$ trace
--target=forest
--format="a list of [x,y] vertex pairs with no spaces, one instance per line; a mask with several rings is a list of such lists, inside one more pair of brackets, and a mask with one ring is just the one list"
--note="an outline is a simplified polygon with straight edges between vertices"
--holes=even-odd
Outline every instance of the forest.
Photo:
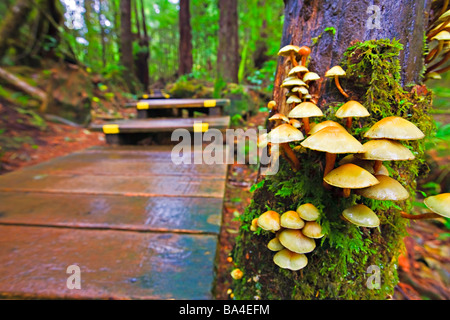
[[[424,200],[449,193],[450,7],[448,0],[363,1],[243,0],[2,0],[0,4],[0,234],[4,232],[5,249],[24,242],[12,228],[40,227],[76,233],[127,230],[151,237],[172,230],[175,238],[194,235],[215,236],[213,245],[202,242],[197,247],[212,252],[213,288],[208,288],[207,300],[312,300],[317,299],[450,300],[450,217],[432,215]],[[174,105],[171,111],[163,110],[145,120],[169,120],[171,130],[182,120],[201,119],[215,125],[204,110],[196,107],[174,120],[176,101],[202,101],[204,108],[212,101],[218,111],[210,111],[209,116],[228,121],[224,128],[269,130],[269,134],[257,138],[273,154],[280,149],[278,174],[262,176],[260,164],[234,163],[221,169],[175,168],[158,158],[166,142],[154,130],[148,135],[133,127],[143,123],[138,109],[156,95]],[[314,127],[324,120],[342,124],[342,130],[364,143],[372,126],[387,117],[408,119],[424,136],[419,138],[394,138],[413,156],[395,161],[371,159],[372,175],[383,166],[387,175],[403,186],[408,197],[397,200],[369,198],[356,191],[327,184],[324,176],[346,164],[343,153],[364,153],[359,151],[320,152],[306,143]],[[112,277],[106,294],[95,285],[72,296],[69,289],[41,290],[39,286],[25,289],[7,261],[20,261],[21,257],[0,249],[0,279],[0,298],[72,298],[205,299],[204,295],[174,286],[182,295],[150,287],[158,281],[141,274]],[[312,220],[321,231],[299,268],[280,267],[273,256],[287,247],[278,240],[286,227],[272,229],[261,226],[263,214],[298,213],[303,204],[313,204],[320,214]],[[187,192],[205,186],[193,196],[194,212],[210,212],[220,197],[220,212],[205,217],[205,230],[193,231],[184,226],[152,225],[150,202],[156,199],[176,199],[167,208],[188,197]],[[377,213],[377,226],[358,225],[341,216],[341,211],[359,205]],[[346,102],[359,101],[371,114],[342,120],[336,111]],[[179,248],[165,248],[189,240],[163,240],[160,250],[169,268],[182,268],[171,260]],[[295,125],[301,138],[284,142],[270,140],[277,128]],[[64,198],[74,195],[60,203],[90,201],[85,210],[40,199],[33,193]],[[304,103],[318,105],[318,113],[311,115],[293,115],[295,107]],[[179,181],[159,186],[163,174],[189,181],[181,196],[173,192],[182,188]],[[109,212],[121,209],[144,216],[138,224]],[[366,284],[375,265],[383,283],[375,289]],[[154,205],[158,218],[176,219],[163,205]],[[101,253],[92,253],[92,268],[102,270]],[[116,289],[124,281],[141,285],[138,289]],[[128,124],[139,134],[125,136],[120,125]],[[191,219],[204,219],[188,213],[187,205],[181,204],[179,210]],[[17,289],[4,285],[7,279],[16,279]],[[136,261],[132,253],[129,262],[141,266],[146,259]],[[341,67],[342,74],[330,74],[333,66]],[[132,246],[133,240],[128,239],[115,243]],[[73,183],[62,179],[75,179],[72,192],[65,187]],[[139,210],[134,207],[144,200],[149,202]],[[280,248],[267,249],[272,239]],[[337,136],[322,138],[339,144]],[[356,154],[351,163],[363,166]],[[251,154],[251,143],[240,151]],[[151,271],[162,266],[150,261]],[[55,235],[55,243],[63,242],[63,236]],[[224,189],[214,189],[221,178]],[[39,207],[46,208],[47,214],[36,213]],[[73,155],[76,162],[62,164]],[[17,193],[24,196],[17,200],[10,194]],[[105,240],[108,248],[117,240]],[[66,258],[52,252],[55,260]],[[76,255],[86,249],[74,248]],[[306,80],[303,71],[314,77]],[[207,229],[215,223],[217,231]],[[150,193],[151,185],[160,187]],[[57,217],[60,210],[67,218]],[[89,215],[98,211],[99,218]]]

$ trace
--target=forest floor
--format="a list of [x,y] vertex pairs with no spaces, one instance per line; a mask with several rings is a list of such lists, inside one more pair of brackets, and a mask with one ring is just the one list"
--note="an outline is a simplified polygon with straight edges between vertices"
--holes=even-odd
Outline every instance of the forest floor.
[[[74,127],[47,121],[37,123],[30,115],[17,112],[14,107],[4,101],[0,101],[0,147],[0,175],[12,171],[93,146],[105,145],[103,133],[95,133],[81,127]],[[399,260],[398,268],[400,281],[392,298],[397,300],[450,299],[450,234],[443,219],[413,222],[408,229],[410,235],[404,239],[406,251]],[[251,200],[250,188],[257,178],[257,167],[253,165],[230,165],[224,204],[222,227],[219,240],[220,244],[215,298],[220,300],[231,299],[228,289],[232,289],[232,279],[229,272],[234,268],[233,263],[228,260],[239,230],[239,223],[236,218],[242,213]],[[263,124],[267,114],[260,113],[243,124],[247,127],[255,127]]]

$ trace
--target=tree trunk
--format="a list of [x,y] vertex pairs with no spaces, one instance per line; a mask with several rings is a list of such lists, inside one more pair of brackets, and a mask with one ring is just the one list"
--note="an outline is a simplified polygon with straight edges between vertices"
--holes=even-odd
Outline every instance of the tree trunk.
[[[241,216],[241,230],[232,254],[235,267],[243,270],[244,277],[234,282],[234,296],[238,299],[353,299],[384,299],[392,296],[397,280],[397,259],[403,247],[403,238],[406,234],[406,219],[402,219],[399,208],[408,211],[415,196],[416,178],[426,173],[423,139],[412,142],[404,142],[417,152],[416,160],[383,162],[390,169],[391,177],[397,180],[408,190],[410,198],[405,201],[382,201],[365,198],[352,191],[348,198],[342,197],[342,189],[334,187],[329,189],[323,188],[323,173],[326,157],[324,153],[305,148],[296,154],[302,166],[295,173],[287,161],[280,157],[280,168],[275,175],[259,177],[251,204]],[[348,75],[340,80],[342,86],[352,99],[360,102],[370,111],[371,117],[357,119],[348,131],[363,144],[363,133],[376,122],[387,116],[400,116],[414,123],[428,136],[433,132],[432,120],[428,112],[431,104],[431,94],[420,84],[423,66],[423,36],[428,23],[427,16],[431,0],[377,1],[378,8],[370,7],[371,1],[346,1],[338,2],[330,0],[309,1],[285,0],[285,19],[281,47],[290,44],[311,47],[311,55],[307,67],[322,78],[309,84],[309,91],[317,105],[324,111],[324,117],[310,120],[314,122],[327,120],[342,121],[334,116],[335,109],[347,100],[336,88],[334,80],[325,78],[324,73],[333,65],[341,65]],[[318,221],[325,233],[325,238],[315,240],[316,246],[312,252],[306,253],[308,264],[298,272],[280,268],[273,261],[274,253],[267,248],[267,244],[276,234],[259,229],[256,233],[250,230],[251,222],[269,209],[281,214],[306,203],[312,203],[322,212]],[[341,219],[343,210],[356,204],[364,204],[373,210],[381,220],[377,228],[360,227]],[[275,80],[273,97],[278,107],[274,112],[289,113],[291,106],[286,104],[286,89],[279,87],[293,65],[288,57],[279,57]],[[336,167],[345,154],[336,156]],[[378,16],[373,19],[374,11],[379,9]]]
[[126,71],[122,74],[124,74],[124,78],[129,86],[130,91],[134,93],[133,78],[134,63],[132,46],[133,38],[131,27],[131,0],[121,0],[120,3],[120,59],[122,66],[126,68]]
[[220,13],[219,24],[219,42],[217,58],[217,65],[218,77],[227,82],[231,82],[238,83],[238,74],[240,61],[239,52],[238,23],[237,0],[219,0],[219,9]]
[[180,37],[179,44],[179,61],[178,76],[191,73],[193,65],[192,46],[192,40],[190,18],[190,0],[180,0],[179,21],[179,33]]

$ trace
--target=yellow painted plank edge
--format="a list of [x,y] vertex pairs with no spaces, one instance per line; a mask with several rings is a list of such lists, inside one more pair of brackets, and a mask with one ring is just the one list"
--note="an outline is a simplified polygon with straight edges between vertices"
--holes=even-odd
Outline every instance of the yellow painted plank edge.
[[204,132],[208,131],[209,127],[209,123],[208,123],[196,122],[198,123],[194,123],[193,127],[193,131],[196,132]]
[[102,129],[104,134],[118,134],[119,132],[119,125],[115,124],[105,124],[107,125],[103,125]]
[[149,109],[149,104],[147,102],[143,102],[139,101],[141,102],[137,102],[137,109],[141,110],[145,109]]
[[205,100],[204,103],[204,107],[215,107],[216,105],[216,100]]

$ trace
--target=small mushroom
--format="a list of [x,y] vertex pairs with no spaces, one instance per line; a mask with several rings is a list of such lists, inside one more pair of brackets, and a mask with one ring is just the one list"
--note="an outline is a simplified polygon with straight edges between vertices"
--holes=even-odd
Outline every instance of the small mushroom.
[[274,263],[281,268],[286,269],[288,269],[293,271],[297,271],[303,268],[307,265],[308,261],[306,255],[293,252],[287,249],[282,249],[282,250],[276,253],[273,258]]
[[265,230],[270,231],[276,232],[276,231],[280,230],[281,226],[280,225],[280,214],[274,211],[270,210],[265,212],[258,218],[257,222],[258,226]]
[[295,77],[296,78],[288,78],[283,81],[281,85],[281,87],[286,88],[290,88],[296,86],[308,86],[304,81],[300,79]]
[[348,221],[358,226],[371,228],[378,227],[380,223],[380,220],[376,214],[368,207],[362,204],[358,204],[345,209],[342,213],[343,218]]
[[309,94],[309,93],[308,89],[304,86],[296,86],[291,89],[291,92],[296,93],[300,92],[302,96]]
[[299,65],[294,67],[288,72],[288,76],[298,75],[296,76],[300,77],[301,73],[308,72],[308,70],[305,66]]
[[375,175],[375,177],[379,182],[378,184],[374,185],[364,188],[356,190],[356,194],[360,195],[366,198],[374,199],[379,200],[385,200],[400,201],[405,200],[409,198],[409,194],[407,190],[396,180],[388,176],[382,175]]
[[275,114],[268,119],[271,121],[280,120],[286,122],[284,123],[289,123],[289,118],[284,115],[280,113],[277,113]]
[[293,126],[295,128],[299,129],[302,125],[300,121],[296,119],[290,119],[289,122],[289,124]]
[[231,271],[231,275],[233,279],[238,280],[242,278],[243,276],[243,272],[238,268],[236,268]]
[[306,61],[311,52],[311,49],[307,46],[303,46],[299,48],[299,52],[298,53],[302,56],[301,60],[301,64],[302,66],[306,66]]
[[318,219],[320,215],[320,211],[311,203],[307,203],[299,206],[296,210],[300,217],[301,218],[306,221],[314,221]]
[[267,107],[269,110],[275,109],[276,105],[277,105],[275,101],[273,100],[272,100],[268,102]]
[[269,250],[274,251],[279,251],[283,249],[284,249],[284,247],[279,241],[277,237],[276,237],[269,241],[269,242],[267,246]]
[[435,59],[440,53],[441,52],[445,42],[450,40],[450,32],[444,30],[442,31],[441,31],[431,38],[431,40],[436,40],[438,41],[438,45],[429,52],[425,59],[426,63],[428,63]]
[[298,63],[296,59],[296,54],[298,54],[300,49],[300,47],[292,45],[289,45],[285,46],[279,50],[278,55],[281,56],[290,57],[293,67],[298,66]]
[[312,251],[315,249],[316,245],[314,240],[305,236],[300,230],[296,229],[285,229],[280,232],[279,236],[279,240],[282,245],[286,248],[294,252],[299,253],[307,253]]
[[258,218],[254,218],[251,223],[250,230],[254,232],[257,231],[258,225]]
[[323,113],[320,108],[315,105],[314,103],[310,102],[302,102],[296,106],[289,112],[288,117],[291,118],[301,118],[304,126],[305,133],[309,132],[310,129],[309,120],[310,117],[322,117]]
[[354,100],[350,100],[340,107],[336,112],[336,117],[341,118],[345,118],[346,120],[346,127],[350,129],[352,125],[352,121],[353,117],[359,118],[360,117],[366,117],[370,116],[369,112],[368,111],[363,105],[358,102]]
[[311,127],[310,131],[307,133],[310,135],[312,135],[325,128],[325,127],[332,126],[337,127],[345,131],[344,127],[340,124],[334,121],[330,120],[325,120],[324,122],[318,123]]
[[368,187],[377,185],[381,182],[368,171],[358,166],[350,163],[339,166],[339,167],[331,171],[324,177],[324,181],[325,181],[330,185],[344,189],[343,190],[343,197],[350,197],[350,189],[359,189],[364,188],[368,189]]
[[301,103],[302,102],[301,98],[294,94],[291,94],[286,101],[287,104],[297,103]]
[[409,219],[428,219],[437,218],[441,217],[450,218],[450,193],[441,193],[441,194],[430,196],[424,199],[424,204],[433,212],[429,212],[422,214],[414,215],[408,214],[404,212],[401,213],[402,217]]
[[305,74],[302,79],[305,83],[307,83],[311,81],[319,80],[320,78],[320,76],[316,73],[312,72],[309,72],[305,73]]
[[322,227],[317,222],[313,221],[307,221],[302,229],[302,233],[306,236],[310,238],[317,239],[321,238],[325,235],[324,234],[322,231]]
[[365,138],[376,139],[408,140],[416,140],[424,138],[423,132],[415,125],[411,122],[407,120],[397,116],[391,116],[382,119],[373,125],[364,135]]
[[347,75],[346,74],[346,72],[339,66],[334,66],[325,73],[325,77],[332,78],[334,78],[336,86],[343,96],[344,95],[347,99],[349,96],[342,88],[339,82],[339,77]]
[[295,211],[290,210],[283,213],[280,218],[280,223],[281,227],[292,229],[301,229],[304,227],[305,223],[300,217],[298,213]]

